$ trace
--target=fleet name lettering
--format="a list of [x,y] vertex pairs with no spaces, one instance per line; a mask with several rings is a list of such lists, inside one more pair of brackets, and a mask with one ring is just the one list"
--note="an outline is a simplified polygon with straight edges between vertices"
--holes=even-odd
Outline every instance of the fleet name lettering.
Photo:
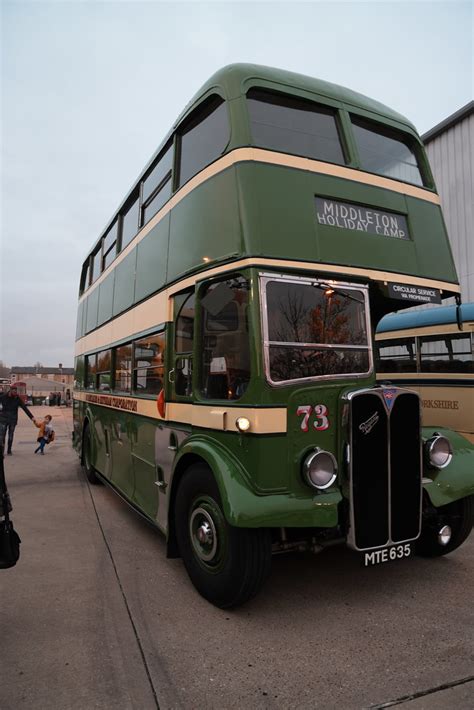
[[422,401],[423,407],[428,408],[450,409],[455,410],[459,410],[459,401],[453,400],[437,400],[425,399]]
[[90,403],[103,405],[116,408],[134,412],[137,412],[137,401],[135,400],[123,397],[107,395],[87,394],[86,397],[86,401]]
[[401,239],[409,239],[406,220],[404,216],[366,208],[332,200],[316,198],[316,209],[318,222],[322,225],[336,227]]

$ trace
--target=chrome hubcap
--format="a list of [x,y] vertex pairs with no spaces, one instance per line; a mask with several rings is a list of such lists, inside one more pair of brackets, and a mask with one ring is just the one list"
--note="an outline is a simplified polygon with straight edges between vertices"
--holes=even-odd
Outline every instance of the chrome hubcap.
[[438,533],[438,540],[440,544],[444,546],[448,544],[450,540],[452,535],[452,531],[450,526],[449,525],[446,525],[442,526]]
[[215,556],[217,549],[217,531],[213,519],[207,510],[201,506],[193,511],[190,520],[190,535],[194,550],[198,557],[205,562],[211,561]]

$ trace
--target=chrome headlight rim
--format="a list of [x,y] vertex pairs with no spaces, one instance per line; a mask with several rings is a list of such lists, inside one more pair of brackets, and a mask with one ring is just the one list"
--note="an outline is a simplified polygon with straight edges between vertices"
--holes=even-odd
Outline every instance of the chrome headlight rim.
[[[453,452],[450,440],[445,435],[435,432],[425,443],[425,457],[428,467],[440,470],[446,468],[451,463],[453,456]],[[446,442],[448,451],[446,461],[443,463],[438,463],[433,459],[436,452],[435,449],[441,442]]]
[[[305,483],[315,490],[325,490],[333,485],[337,477],[337,461],[334,455],[330,452],[319,447],[315,447],[305,458],[302,465],[302,472]],[[327,482],[323,484],[317,484],[311,479],[310,472],[310,468],[315,459],[322,456],[326,456],[330,459],[333,469],[332,473],[328,472],[330,476]]]

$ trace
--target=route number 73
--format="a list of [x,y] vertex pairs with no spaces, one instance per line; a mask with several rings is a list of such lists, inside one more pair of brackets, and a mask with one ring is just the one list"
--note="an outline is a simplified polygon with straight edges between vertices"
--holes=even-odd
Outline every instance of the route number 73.
[[[315,420],[313,423],[314,430],[321,431],[327,430],[330,426],[329,417],[329,412],[327,408],[324,404],[315,404],[314,409]],[[302,405],[297,408],[297,416],[302,416],[303,418],[301,422],[301,430],[304,432],[308,432],[309,428],[309,421],[310,417],[313,412],[313,408],[312,405]]]

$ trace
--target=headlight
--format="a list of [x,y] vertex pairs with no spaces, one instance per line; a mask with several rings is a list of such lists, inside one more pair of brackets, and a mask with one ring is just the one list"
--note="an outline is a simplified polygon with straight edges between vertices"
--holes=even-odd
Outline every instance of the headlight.
[[250,427],[250,420],[245,417],[238,417],[235,423],[238,430],[243,433],[249,431]]
[[429,466],[440,469],[444,468],[451,462],[452,456],[452,448],[450,442],[446,437],[435,432],[433,436],[425,443],[425,458]]
[[334,456],[328,452],[318,448],[307,456],[303,463],[303,476],[306,483],[318,489],[325,489],[332,485],[336,478],[337,467],[337,463]]

